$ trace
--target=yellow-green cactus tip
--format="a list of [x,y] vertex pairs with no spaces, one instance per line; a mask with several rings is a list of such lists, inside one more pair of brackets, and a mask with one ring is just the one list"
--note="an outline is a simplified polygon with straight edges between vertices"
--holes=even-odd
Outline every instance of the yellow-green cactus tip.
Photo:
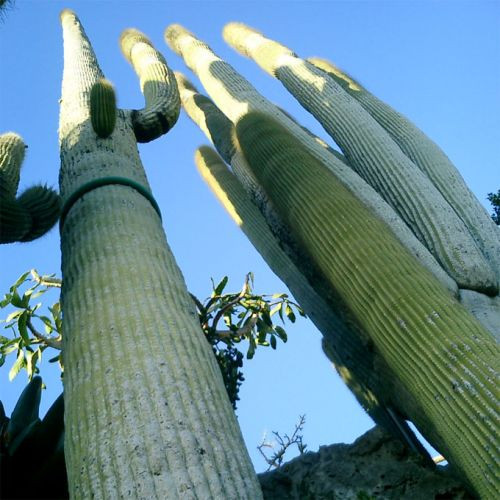
[[120,46],[123,53],[126,59],[130,61],[131,56],[131,52],[135,44],[140,43],[145,43],[152,46],[150,39],[140,31],[134,28],[128,28],[123,31],[120,37]]
[[180,39],[184,36],[193,36],[191,32],[179,24],[170,24],[166,29],[164,35],[166,42],[173,51],[179,54],[181,51],[179,43]]
[[105,79],[101,79],[92,86],[90,94],[90,114],[92,126],[98,137],[103,139],[109,137],[113,132],[116,122],[117,109],[115,92],[112,83]]
[[223,29],[222,35],[224,40],[231,45],[236,44],[239,46],[238,39],[245,37],[249,35],[254,34],[262,35],[262,33],[242,23],[238,22],[230,22],[225,25]]
[[66,19],[78,19],[75,12],[67,7],[60,12],[60,19],[61,23]]

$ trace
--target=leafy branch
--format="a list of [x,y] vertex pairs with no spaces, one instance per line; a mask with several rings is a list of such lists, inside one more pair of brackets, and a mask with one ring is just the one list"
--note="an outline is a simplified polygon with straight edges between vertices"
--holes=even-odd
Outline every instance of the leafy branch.
[[[288,298],[288,294],[258,295],[253,292],[253,273],[247,273],[241,291],[234,293],[223,293],[229,279],[225,276],[216,286],[212,279],[212,295],[203,301],[191,294],[198,312],[200,324],[217,359],[230,400],[235,408],[240,385],[245,380],[242,371],[244,355],[237,346],[243,339],[248,344],[246,358],[250,359],[254,356],[257,346],[270,346],[275,350],[277,346],[277,338],[286,343],[287,335],[283,327],[273,323],[272,317],[277,313],[284,324],[285,316],[293,323],[296,319],[296,314],[305,315],[300,307]],[[50,348],[60,351],[62,347],[62,316],[59,300],[48,308],[48,314],[41,314],[42,303],[33,304],[33,300],[52,289],[61,289],[62,281],[52,275],[40,275],[35,269],[23,274],[13,285],[0,303],[0,308],[10,307],[15,309],[4,320],[6,329],[10,330],[12,337],[0,336],[0,366],[4,365],[7,354],[16,353],[16,359],[9,373],[10,381],[23,369],[26,369],[30,381],[39,372],[38,363],[42,358],[42,354],[45,349]],[[62,370],[61,356],[60,352],[48,362],[58,361]]]
[[[6,319],[1,321],[6,323],[4,328],[11,331],[11,338],[4,336],[0,336],[0,366],[4,365],[7,354],[16,353],[16,359],[9,372],[9,380],[13,380],[22,369],[26,369],[29,381],[40,371],[37,365],[42,359],[42,354],[48,347],[60,351],[62,346],[62,316],[59,302],[55,302],[52,306],[47,308],[50,315],[41,314],[42,302],[33,304],[33,300],[44,294],[51,288],[60,288],[61,282],[52,276],[41,276],[34,270],[22,274],[17,281],[10,287],[9,291],[0,302],[0,308],[13,307],[14,311],[9,314]],[[61,361],[60,352],[49,362]],[[45,333],[41,333],[39,328],[35,324],[43,326]],[[34,284],[26,289],[30,281]]]

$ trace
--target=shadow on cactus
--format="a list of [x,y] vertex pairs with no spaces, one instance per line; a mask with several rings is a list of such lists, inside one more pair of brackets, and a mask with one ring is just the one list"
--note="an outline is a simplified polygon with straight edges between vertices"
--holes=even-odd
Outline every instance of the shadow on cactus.
[[55,224],[59,218],[60,210],[60,199],[58,194],[52,189],[46,186],[33,186],[27,189],[21,195],[16,196],[19,183],[21,166],[26,146],[20,136],[11,132],[0,135],[0,243],[25,242],[34,240],[48,232]]
[[0,484],[0,497],[12,499],[21,498],[53,499],[68,498],[68,493],[63,444],[64,438],[64,405],[62,393],[56,400],[42,419],[39,418],[39,408],[41,397],[42,379],[36,375],[28,384],[20,396],[10,418],[5,415],[3,407],[0,401],[0,476],[2,480]]

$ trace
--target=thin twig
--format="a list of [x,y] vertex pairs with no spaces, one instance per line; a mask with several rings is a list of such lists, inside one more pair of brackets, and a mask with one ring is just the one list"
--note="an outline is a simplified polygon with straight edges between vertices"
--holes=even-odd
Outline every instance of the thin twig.
[[254,312],[250,317],[246,325],[240,328],[235,331],[227,330],[216,330],[215,335],[221,339],[230,338],[234,336],[243,337],[250,333],[255,326],[258,320],[259,314]]
[[47,276],[40,276],[36,270],[32,268],[31,273],[31,275],[34,280],[39,284],[49,287],[54,287],[61,288],[62,284],[62,280],[60,279]]
[[48,346],[54,348],[58,350],[62,350],[62,341],[47,337],[36,330],[32,323],[30,319],[28,319],[27,324],[27,326],[33,335],[39,340],[43,342]]

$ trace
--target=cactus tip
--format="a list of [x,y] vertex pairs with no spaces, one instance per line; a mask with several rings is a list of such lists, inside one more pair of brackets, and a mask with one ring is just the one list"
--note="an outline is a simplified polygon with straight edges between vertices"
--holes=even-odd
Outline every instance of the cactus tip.
[[120,37],[120,46],[125,58],[130,62],[130,56],[133,46],[137,43],[145,43],[152,46],[150,39],[140,31],[134,28],[126,28],[122,33]]
[[165,41],[173,51],[179,54],[181,51],[179,43],[180,38],[184,36],[193,36],[191,32],[179,24],[170,24],[166,29],[164,33]]
[[68,8],[66,8],[61,11],[59,16],[60,18],[61,24],[66,18],[69,19],[78,19],[75,12],[72,10]]

